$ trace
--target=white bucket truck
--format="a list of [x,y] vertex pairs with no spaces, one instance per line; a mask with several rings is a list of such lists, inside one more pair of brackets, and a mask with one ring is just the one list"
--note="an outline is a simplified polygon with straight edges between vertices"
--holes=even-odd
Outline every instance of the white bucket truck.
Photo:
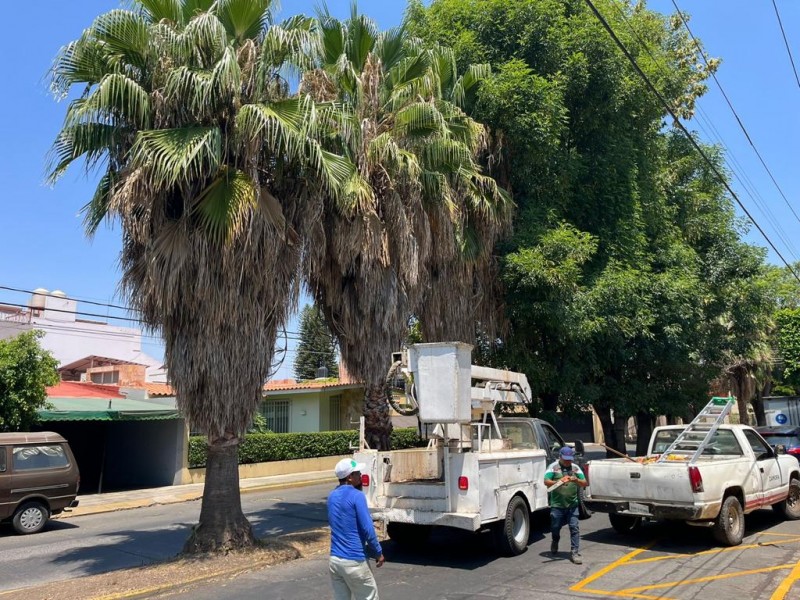
[[[417,405],[424,436],[429,440],[427,447],[390,451],[378,451],[367,448],[362,433],[361,448],[354,458],[365,465],[363,476],[364,490],[373,518],[385,523],[388,537],[401,543],[423,541],[433,526],[444,526],[473,531],[492,527],[503,552],[510,555],[520,554],[526,549],[530,532],[531,513],[548,508],[547,492],[543,482],[550,449],[543,442],[537,420],[526,417],[527,411],[521,409],[519,417],[507,418],[495,416],[495,407],[500,404],[523,407],[530,403],[530,388],[525,374],[471,365],[471,345],[456,342],[412,345],[397,358],[408,383],[407,393]],[[579,455],[583,450],[582,444],[577,443]]]

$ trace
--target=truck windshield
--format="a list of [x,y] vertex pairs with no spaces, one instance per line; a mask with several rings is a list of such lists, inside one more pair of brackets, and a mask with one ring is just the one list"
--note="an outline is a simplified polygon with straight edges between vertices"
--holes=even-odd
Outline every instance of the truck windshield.
[[[718,455],[728,455],[741,456],[743,452],[732,431],[728,430],[717,430],[702,454],[703,456]],[[657,432],[652,451],[655,454],[662,454],[674,442],[682,430],[678,429],[670,429]],[[692,450],[697,448],[705,437],[705,432],[693,432],[682,441],[678,449],[683,450]]]
[[533,432],[532,427],[527,423],[506,423],[500,422],[498,424],[503,437],[511,442],[511,449],[537,449],[538,447]]

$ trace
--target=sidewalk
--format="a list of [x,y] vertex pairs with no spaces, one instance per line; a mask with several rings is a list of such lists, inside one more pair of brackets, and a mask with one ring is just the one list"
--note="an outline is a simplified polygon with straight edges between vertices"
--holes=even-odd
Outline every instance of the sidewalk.
[[[152,506],[190,501],[201,498],[204,484],[198,483],[127,491],[79,496],[79,506],[54,518],[59,519]],[[326,483],[335,484],[335,478],[331,470],[326,470],[244,479],[240,480],[240,489],[242,493]]]

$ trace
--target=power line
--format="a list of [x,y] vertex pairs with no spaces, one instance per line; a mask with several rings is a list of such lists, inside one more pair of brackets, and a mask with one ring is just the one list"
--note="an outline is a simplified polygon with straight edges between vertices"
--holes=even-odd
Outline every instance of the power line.
[[650,90],[654,93],[672,118],[675,125],[683,132],[694,147],[738,204],[741,209],[761,234],[776,254],[799,283],[800,278],[741,201],[726,179],[693,136],[679,119],[677,115],[663,96],[640,67],[627,48],[619,38],[612,27],[599,11],[591,0],[585,0],[586,3],[609,34]]
[[[724,149],[723,160],[732,173],[740,182],[744,190],[770,223],[781,241],[793,259],[797,262],[797,255],[792,244],[787,237],[783,229],[770,209],[767,203],[751,180],[742,166],[738,161],[733,151],[729,149],[712,121],[700,105],[697,105],[698,125],[708,138],[717,140],[718,144]],[[619,15],[633,34],[640,46],[644,49],[667,80],[671,80],[671,75],[662,63],[651,50],[649,45],[642,37],[633,25],[622,7],[617,4],[613,3]],[[694,40],[698,50],[705,61],[705,57],[698,41]],[[703,125],[704,119],[713,133],[712,135]],[[711,69],[706,60],[706,65]]]
[[776,0],[772,0],[772,2],[781,32],[785,46],[790,62],[798,87],[800,87],[800,77],[797,70],[784,28]]
[[[779,184],[756,146],[733,105],[725,90],[708,62],[704,53],[698,41],[689,27],[688,21],[681,10],[678,6],[676,0],[672,0],[672,3],[704,62],[735,118],[750,145],[786,204],[788,206],[795,218],[800,224],[800,217],[791,205],[786,195]],[[797,78],[797,73],[795,70],[795,75]],[[797,84],[800,85],[800,79]]]
[[[90,300],[84,300],[71,297],[61,297],[61,299],[71,300],[76,302],[80,302],[86,304],[114,308],[134,312],[139,312],[132,308],[108,303],[95,302]],[[35,295],[46,295],[34,291],[5,286],[0,285],[0,289],[10,291]]]

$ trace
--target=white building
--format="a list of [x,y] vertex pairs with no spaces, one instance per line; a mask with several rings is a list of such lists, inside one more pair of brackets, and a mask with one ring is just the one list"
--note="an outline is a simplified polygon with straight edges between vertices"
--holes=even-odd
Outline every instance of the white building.
[[[0,304],[0,339],[12,337],[24,331],[40,330],[46,333],[41,342],[43,348],[50,351],[60,364],[60,369],[65,379],[74,378],[92,368],[116,365],[142,365],[146,367],[146,382],[167,382],[167,377],[161,361],[142,351],[142,335],[139,329],[121,327],[98,321],[82,319],[77,313],[77,301],[69,298],[60,289],[49,293],[47,289],[39,288],[33,292],[27,309]],[[112,380],[97,383],[117,383]]]

